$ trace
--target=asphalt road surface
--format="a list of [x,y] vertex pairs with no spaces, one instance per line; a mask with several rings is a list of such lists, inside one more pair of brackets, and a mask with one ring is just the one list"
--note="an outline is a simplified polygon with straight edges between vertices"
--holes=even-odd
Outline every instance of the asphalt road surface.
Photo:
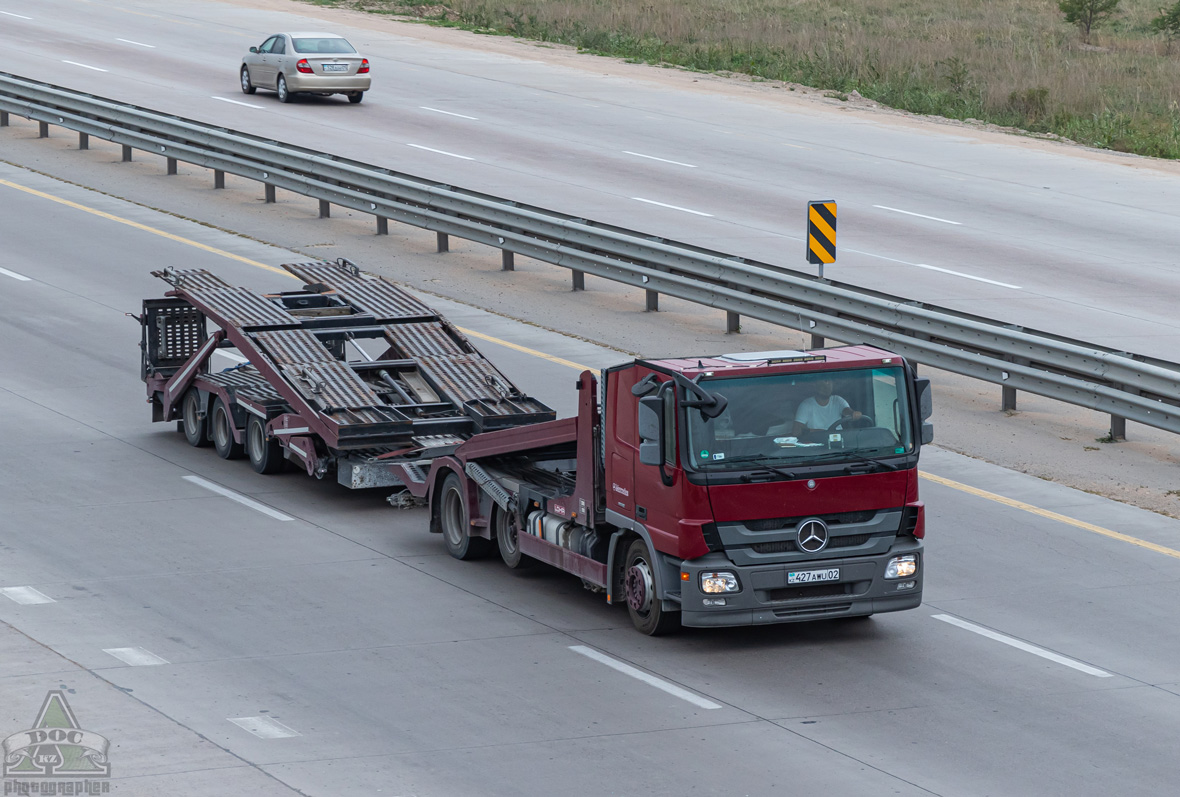
[[[0,506],[0,721],[5,735],[30,727],[48,690],[63,690],[82,728],[109,738],[113,794],[508,795],[591,794],[1051,794],[1170,793],[1180,732],[1180,643],[1170,632],[1180,574],[1180,522],[930,447],[924,452],[922,489],[930,511],[926,603],[918,610],[860,621],[701,631],[653,640],[634,632],[623,609],[607,606],[572,577],[544,568],[519,576],[495,561],[459,563],[427,531],[424,510],[393,510],[380,490],[357,493],[292,472],[269,477],[187,445],[171,424],[151,424],[138,375],[139,302],[168,288],[147,273],[171,262],[210,269],[235,283],[265,289],[287,281],[264,267],[302,257],[18,169],[3,165],[0,341]],[[576,369],[616,363],[619,353],[431,296],[523,388],[569,414]]]

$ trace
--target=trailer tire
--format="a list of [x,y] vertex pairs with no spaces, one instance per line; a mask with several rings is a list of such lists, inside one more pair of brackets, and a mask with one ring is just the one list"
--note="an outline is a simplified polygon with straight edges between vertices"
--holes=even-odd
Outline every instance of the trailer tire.
[[253,468],[257,473],[266,475],[275,474],[281,472],[285,464],[282,447],[277,438],[267,439],[264,420],[256,416],[251,416],[247,423],[245,442],[246,451]]
[[536,560],[522,553],[518,541],[519,530],[515,514],[495,506],[493,512],[493,526],[499,552],[504,563],[511,569],[526,569],[536,564]]
[[210,425],[210,431],[215,450],[222,459],[237,459],[243,457],[243,448],[241,444],[235,441],[232,415],[222,399],[219,397],[215,399],[209,421]]
[[210,445],[208,434],[208,423],[207,418],[201,416],[201,400],[200,391],[194,387],[186,392],[182,400],[182,423],[184,433],[189,444],[195,447],[206,447]]
[[468,534],[469,515],[467,509],[467,502],[463,483],[460,477],[452,472],[445,478],[435,504],[435,511],[448,553],[456,559],[465,560],[481,558],[489,554],[492,549],[492,541],[478,537],[473,537]]
[[624,592],[629,614],[636,629],[649,636],[660,636],[676,630],[680,627],[680,613],[662,609],[662,602],[655,588],[655,560],[644,540],[636,538],[629,547],[625,562],[624,575]]

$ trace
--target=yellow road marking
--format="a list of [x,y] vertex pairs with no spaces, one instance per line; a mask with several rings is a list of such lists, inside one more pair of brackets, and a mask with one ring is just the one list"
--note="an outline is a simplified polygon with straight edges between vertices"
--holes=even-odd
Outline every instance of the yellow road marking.
[[558,364],[566,366],[580,371],[589,370],[596,373],[597,369],[548,354],[468,329],[456,327],[464,334],[534,356]]
[[1180,551],[1140,539],[1099,526],[993,493],[976,488],[945,478],[922,472],[921,477],[944,486],[1052,520],[1086,530],[1109,538],[1128,543],[1159,553],[1176,558],[1180,558]]
[[179,243],[197,248],[207,252],[290,277],[289,272],[250,259],[136,222],[34,189],[11,182],[0,178],[0,184],[109,220],[129,226]]

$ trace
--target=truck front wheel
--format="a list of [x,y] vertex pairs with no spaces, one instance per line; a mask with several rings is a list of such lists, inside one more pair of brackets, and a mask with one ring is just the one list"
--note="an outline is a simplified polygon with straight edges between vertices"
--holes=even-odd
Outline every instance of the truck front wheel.
[[655,588],[654,558],[643,539],[636,539],[628,549],[624,573],[624,591],[629,613],[635,628],[646,635],[657,636],[669,633],[680,627],[680,613],[662,609],[662,602]]
[[462,481],[456,473],[450,473],[444,481],[435,505],[435,511],[448,553],[456,559],[464,560],[480,558],[491,552],[492,541],[483,538],[471,537],[468,533],[469,515],[467,509],[467,503]]

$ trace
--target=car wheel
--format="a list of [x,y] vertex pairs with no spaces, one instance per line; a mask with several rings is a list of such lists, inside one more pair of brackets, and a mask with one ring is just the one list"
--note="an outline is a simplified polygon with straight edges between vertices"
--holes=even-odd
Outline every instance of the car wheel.
[[252,95],[256,93],[256,88],[253,86],[247,66],[243,66],[240,73],[240,80],[242,92],[246,94]]
[[293,99],[293,94],[288,89],[287,83],[284,76],[280,74],[277,78],[276,90],[279,101],[283,103],[290,103]]
[[349,102],[353,104],[359,104],[362,100],[365,92],[355,92],[348,95]]

